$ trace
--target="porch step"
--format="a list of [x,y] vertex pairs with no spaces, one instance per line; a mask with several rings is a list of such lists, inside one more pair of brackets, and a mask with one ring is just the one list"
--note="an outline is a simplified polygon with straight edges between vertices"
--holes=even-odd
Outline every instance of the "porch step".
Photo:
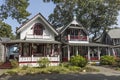
[[11,69],[12,67],[11,63],[9,62],[10,61],[6,62],[1,65],[0,64],[0,69]]

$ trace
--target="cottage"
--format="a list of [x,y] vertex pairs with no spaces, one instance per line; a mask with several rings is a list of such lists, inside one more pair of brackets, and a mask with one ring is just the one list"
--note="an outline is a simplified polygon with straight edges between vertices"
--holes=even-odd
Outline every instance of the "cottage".
[[95,43],[90,42],[89,37],[87,30],[83,27],[81,23],[79,23],[76,19],[76,17],[75,16],[72,22],[71,22],[66,26],[61,27],[56,30],[57,29],[54,29],[52,25],[40,14],[40,13],[36,15],[31,19],[18,28],[16,32],[17,34],[17,38],[16,40],[12,40],[5,42],[4,41],[4,46],[8,49],[4,49],[4,58],[11,59],[17,59],[20,67],[26,65],[34,67],[38,66],[37,61],[40,59],[44,58],[48,58],[50,62],[50,66],[57,66],[62,61],[69,61],[71,57],[72,56],[76,55],[80,55],[86,58],[90,62],[95,61],[99,62],[101,56],[106,55],[111,55],[115,56],[114,53],[113,46],[109,44],[105,44]]
[[105,32],[101,40],[101,43],[105,44],[112,45],[113,49],[114,47],[113,52],[116,57],[120,57],[120,29],[119,28],[117,29],[112,29],[108,31]]
[[[60,62],[61,47],[61,43],[55,40],[55,36],[59,35],[58,34],[58,33],[44,17],[43,17],[40,13],[36,15],[26,23],[22,25],[18,30],[17,28],[17,35],[18,39],[16,40],[12,40],[6,43],[6,45],[7,45],[9,49],[8,53],[10,54],[9,57],[9,59],[17,59],[19,63],[20,66],[28,65],[31,66],[38,66],[37,61],[42,58],[48,58],[51,63],[50,65],[53,66],[55,66],[59,64]],[[12,48],[14,49],[11,49]]]
[[112,49],[108,48],[111,46],[109,45],[95,43],[91,43],[89,39],[89,36],[87,31],[82,25],[82,24],[77,21],[75,17],[74,20],[69,24],[68,25],[58,29],[60,34],[59,35],[60,38],[61,36],[60,41],[61,42],[63,43],[62,50],[62,60],[65,61],[69,61],[71,56],[76,55],[80,55],[86,58],[86,60],[87,58],[89,62],[95,61],[99,61],[101,56],[106,55],[112,55],[112,51],[111,54],[109,51]]

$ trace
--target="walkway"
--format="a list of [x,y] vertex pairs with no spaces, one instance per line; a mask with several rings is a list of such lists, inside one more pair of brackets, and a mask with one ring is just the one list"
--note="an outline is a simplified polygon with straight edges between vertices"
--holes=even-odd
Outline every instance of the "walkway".
[[120,76],[120,71],[119,71],[105,67],[101,66],[91,66],[91,65],[89,66],[99,70],[101,71],[96,73],[99,74],[97,73],[102,74],[109,76],[114,76],[112,75],[116,76]]
[[0,74],[1,76],[4,72],[5,74],[6,69],[0,69]]

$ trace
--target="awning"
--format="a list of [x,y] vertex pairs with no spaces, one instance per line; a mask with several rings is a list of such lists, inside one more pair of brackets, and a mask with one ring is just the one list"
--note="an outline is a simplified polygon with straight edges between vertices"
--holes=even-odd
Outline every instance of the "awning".
[[120,48],[120,45],[114,45],[116,46],[112,46],[115,48]]
[[35,40],[12,40],[8,42],[4,42],[7,43],[42,43],[47,44],[45,43],[56,44],[61,44],[61,42],[55,41],[47,41]]
[[68,45],[75,46],[89,46],[102,47],[113,47],[110,45],[108,45],[96,43],[67,43]]

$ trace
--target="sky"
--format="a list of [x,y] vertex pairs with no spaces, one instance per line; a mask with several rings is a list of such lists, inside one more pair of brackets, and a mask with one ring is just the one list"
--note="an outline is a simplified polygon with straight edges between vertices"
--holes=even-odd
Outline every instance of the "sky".
[[[27,9],[27,11],[28,11],[32,14],[28,17],[29,19],[33,17],[37,14],[40,13],[47,19],[48,19],[48,17],[53,11],[55,6],[52,2],[48,3],[44,3],[43,0],[30,0],[30,4]],[[13,33],[15,33],[16,29],[16,27],[19,27],[21,25],[19,24],[18,23],[16,20],[12,20],[11,18],[7,18],[9,19],[5,20],[5,22],[12,26]],[[118,23],[117,21],[118,25],[116,26],[120,27],[120,16],[118,16]],[[0,0],[0,1],[1,1],[2,0]]]
[[[36,14],[41,13],[47,20],[48,18],[48,17],[53,11],[55,6],[52,2],[48,3],[44,3],[43,0],[30,0],[30,4],[28,8],[27,7],[27,12],[28,10],[31,14],[28,18],[30,19],[36,15]],[[17,21],[10,18],[8,18],[8,19],[3,22],[5,22],[12,26],[13,33],[15,33],[16,29],[16,27],[19,27],[20,25]],[[1,1],[2,0],[0,0],[0,1]]]

